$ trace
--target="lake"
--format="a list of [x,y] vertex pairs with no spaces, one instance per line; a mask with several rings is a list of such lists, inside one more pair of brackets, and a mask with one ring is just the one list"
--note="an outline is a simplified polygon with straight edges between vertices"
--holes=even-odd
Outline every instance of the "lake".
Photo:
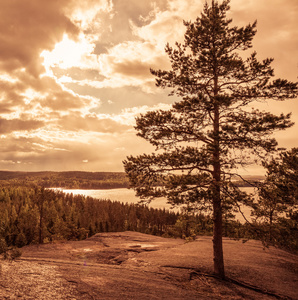
[[[65,193],[67,193],[75,195],[82,195],[92,197],[98,199],[105,199],[113,201],[118,201],[124,203],[131,203],[136,204],[141,199],[135,196],[135,191],[131,189],[124,188],[112,189],[100,189],[94,190],[74,189],[70,189],[56,188],[56,190],[60,190],[64,192]],[[167,203],[165,198],[156,198],[150,205],[149,203],[149,207],[160,209],[166,208],[167,209],[171,209],[171,205]]]
[[[55,188],[55,190],[60,190],[66,193],[77,195],[82,195],[92,197],[98,199],[105,199],[113,201],[119,201],[123,203],[133,203],[135,204],[141,199],[135,196],[135,191],[131,189],[124,188],[114,189],[90,190],[78,189],[71,189]],[[158,198],[149,203],[149,207],[160,209],[164,208],[169,210],[178,211],[178,208],[171,209],[171,205],[167,203],[166,198]],[[242,209],[246,218],[250,221],[250,208],[244,206]],[[244,187],[240,189],[248,193],[252,193],[255,189],[251,187]],[[245,221],[243,217],[240,213],[236,213],[236,219],[241,222]]]

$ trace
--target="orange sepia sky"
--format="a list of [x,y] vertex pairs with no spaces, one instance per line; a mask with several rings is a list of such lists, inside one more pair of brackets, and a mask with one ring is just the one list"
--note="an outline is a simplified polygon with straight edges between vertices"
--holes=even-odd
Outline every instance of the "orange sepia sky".
[[[123,171],[122,161],[126,156],[150,152],[154,149],[147,142],[136,136],[133,126],[135,116],[150,109],[166,108],[177,99],[167,96],[167,92],[155,87],[154,78],[148,69],[167,69],[169,64],[163,48],[168,41],[172,45],[177,41],[182,41],[184,31],[183,20],[194,20],[200,14],[204,1],[200,0],[56,0],[0,0],[0,132],[1,136],[0,153],[0,170],[30,171],[51,170],[57,171],[70,170],[95,171]],[[298,0],[232,0],[230,13],[235,25],[241,26],[258,19],[258,32],[254,40],[254,46],[259,58],[273,57],[276,76],[293,81],[297,81],[298,69]],[[294,99],[269,105],[264,103],[263,108],[276,113],[293,112],[293,119],[297,124],[292,128],[276,135],[280,145],[288,148],[298,146],[298,100]]]

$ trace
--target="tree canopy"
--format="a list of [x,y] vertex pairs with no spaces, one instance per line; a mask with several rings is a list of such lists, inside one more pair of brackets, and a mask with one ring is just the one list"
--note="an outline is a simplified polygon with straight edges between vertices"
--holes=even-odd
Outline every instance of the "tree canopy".
[[167,44],[165,50],[169,57],[172,70],[150,70],[156,77],[156,86],[171,89],[170,95],[177,95],[181,100],[173,104],[171,109],[151,111],[138,117],[136,123],[137,134],[156,147],[156,153],[128,157],[124,162],[125,170],[129,177],[131,185],[141,198],[150,201],[155,197],[167,197],[168,201],[174,205],[183,205],[188,209],[192,208],[212,211],[214,225],[213,229],[214,273],[224,278],[224,269],[222,245],[222,214],[236,207],[247,199],[247,195],[239,190],[232,180],[240,167],[255,163],[256,158],[265,157],[267,153],[277,150],[277,142],[271,135],[277,130],[282,130],[292,126],[289,114],[276,115],[256,109],[252,104],[259,101],[280,101],[297,96],[297,84],[283,79],[274,79],[274,72],[271,66],[273,59],[269,58],[259,61],[255,51],[245,58],[241,53],[246,51],[252,47],[252,40],[256,33],[256,22],[243,27],[232,26],[227,14],[230,8],[228,0],[220,2],[214,1],[209,5],[206,3],[200,16],[194,22],[184,21],[186,28],[184,43],[178,43],[173,47]]

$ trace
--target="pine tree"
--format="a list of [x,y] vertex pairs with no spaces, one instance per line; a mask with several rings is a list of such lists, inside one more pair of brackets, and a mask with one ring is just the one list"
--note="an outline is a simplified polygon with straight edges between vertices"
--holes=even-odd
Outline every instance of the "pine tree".
[[[297,241],[294,237],[298,234],[297,230],[298,208],[298,148],[292,148],[291,150],[281,152],[278,157],[273,159],[268,163],[263,164],[267,170],[265,181],[259,185],[257,201],[254,201],[252,205],[253,209],[253,214],[255,217],[255,221],[261,223],[265,229],[268,228],[268,237],[264,233],[262,239],[266,242],[278,245],[284,238],[287,242],[281,245],[284,247],[291,248],[292,240],[293,238],[296,240],[296,251],[297,249]],[[291,232],[292,237],[285,239],[284,228],[287,232]],[[283,230],[279,229],[283,226]]]
[[136,128],[139,136],[156,146],[157,153],[145,154],[136,157],[130,156],[124,162],[125,170],[133,187],[141,198],[150,201],[155,197],[165,196],[173,205],[186,205],[187,208],[210,209],[213,214],[213,237],[214,271],[221,278],[225,277],[222,244],[222,217],[223,211],[237,205],[240,201],[244,201],[245,197],[231,180],[239,167],[253,163],[256,157],[264,157],[267,153],[275,150],[278,142],[270,135],[275,131],[291,127],[290,114],[278,116],[270,113],[257,110],[252,107],[253,101],[274,100],[283,100],[297,96],[297,84],[281,79],[273,80],[274,74],[271,64],[274,59],[257,60],[256,52],[252,52],[246,60],[239,54],[252,47],[252,40],[256,32],[256,22],[243,27],[232,27],[227,16],[230,1],[225,0],[220,3],[213,1],[210,6],[206,3],[200,16],[193,22],[184,22],[186,29],[184,44],[176,43],[176,48],[166,44],[165,50],[170,59],[172,70],[150,70],[155,77],[157,87],[172,89],[170,95],[181,97],[180,101],[173,104],[170,110],[151,111],[136,118]]
[[265,197],[267,185],[268,187],[276,191],[277,197],[276,197],[279,202],[287,207],[284,211],[291,212],[298,204],[298,148],[293,148],[289,150],[279,153],[279,157],[273,159],[268,163],[264,163],[267,170],[266,178],[265,182],[260,191],[261,196]]

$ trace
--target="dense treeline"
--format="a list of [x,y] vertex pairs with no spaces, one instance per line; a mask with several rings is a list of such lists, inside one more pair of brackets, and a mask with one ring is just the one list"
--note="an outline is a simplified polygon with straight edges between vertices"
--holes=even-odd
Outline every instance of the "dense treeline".
[[[180,213],[170,212],[164,209],[154,209],[143,205],[127,204],[116,201],[94,199],[80,195],[66,194],[60,191],[41,187],[13,186],[1,186],[0,191],[0,253],[13,246],[20,247],[31,244],[51,242],[58,240],[81,240],[100,232],[115,232],[128,230],[169,237],[178,237],[191,239],[197,235],[212,235],[212,221],[210,217],[199,214],[190,216]],[[240,231],[235,232],[227,222],[226,231],[226,236],[240,237]]]
[[[146,206],[131,204],[126,204],[116,201],[94,199],[80,195],[66,194],[60,191],[40,187],[16,186],[5,186],[0,189],[0,253],[13,246],[20,247],[30,244],[50,242],[60,240],[81,240],[100,232],[113,232],[129,230],[168,237],[178,237],[191,240],[198,235],[211,235],[213,228],[211,217],[200,214],[191,215],[150,208]],[[247,236],[247,226],[227,218],[224,222],[224,235],[234,238],[242,238]]]
[[81,240],[98,232],[121,231],[130,230],[153,234],[162,234],[166,232],[168,227],[174,225],[178,219],[178,214],[164,210],[160,210],[132,204],[127,204],[105,200],[99,200],[79,195],[65,194],[61,192],[43,188],[15,187],[1,187],[0,192],[0,245],[21,247],[28,244],[49,242],[55,240]]
[[3,185],[29,185],[33,186],[36,185],[46,187],[62,187],[68,189],[102,189],[123,188],[127,188],[129,184],[126,174],[123,172],[83,172],[79,171],[59,172],[22,172],[0,171],[0,183]]

